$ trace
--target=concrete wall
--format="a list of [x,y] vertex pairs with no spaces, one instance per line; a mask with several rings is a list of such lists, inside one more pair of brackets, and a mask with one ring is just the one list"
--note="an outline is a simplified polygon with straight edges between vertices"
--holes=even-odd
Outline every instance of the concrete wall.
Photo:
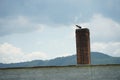
[[82,66],[70,66],[64,67],[66,66],[60,67],[45,67],[29,68],[18,68],[14,69],[16,68],[10,69],[0,69],[0,80],[120,80],[120,65],[84,65]]

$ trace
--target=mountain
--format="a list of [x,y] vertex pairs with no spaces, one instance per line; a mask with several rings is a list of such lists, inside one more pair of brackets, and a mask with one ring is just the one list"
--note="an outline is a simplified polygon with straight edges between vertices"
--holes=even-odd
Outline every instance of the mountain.
[[[27,67],[42,66],[63,66],[72,65],[76,65],[77,64],[76,61],[76,55],[70,55],[72,56],[63,57],[59,57],[54,59],[48,60],[36,60],[28,62],[14,63],[10,64],[6,64],[0,63],[0,68],[16,67]],[[91,52],[91,64],[96,64],[94,65],[101,64],[120,64],[120,57],[114,57],[98,52]]]
[[102,53],[96,52],[92,52],[91,55],[91,64],[120,64],[120,57],[113,57]]

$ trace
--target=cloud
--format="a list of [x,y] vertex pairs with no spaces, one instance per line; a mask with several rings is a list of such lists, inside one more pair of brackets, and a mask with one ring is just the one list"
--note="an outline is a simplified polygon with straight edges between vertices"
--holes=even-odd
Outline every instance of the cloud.
[[119,23],[115,21],[110,18],[104,16],[100,14],[94,14],[90,20],[89,22],[79,23],[79,26],[80,24],[83,28],[87,28],[86,27],[90,29],[91,45],[91,51],[103,52],[103,53],[113,56],[120,56],[120,39],[119,35],[120,29],[120,25]]
[[[82,21],[88,20],[90,17],[92,15],[97,12],[99,12],[106,15],[106,16],[114,18],[116,20],[120,21],[119,18],[120,11],[119,9],[119,5],[120,1],[118,0],[114,1],[114,0],[82,0],[58,0],[60,1],[52,0],[28,0],[30,1],[22,0],[17,1],[15,0],[4,0],[0,1],[0,17],[14,16],[23,15],[28,17],[32,17],[37,18],[36,21],[39,21],[43,23],[50,23],[65,24],[69,24],[73,22],[74,20],[72,19],[76,16],[80,16],[81,15],[83,16],[79,19]],[[102,3],[102,7],[101,5]]]
[[46,59],[47,58],[46,54],[39,51],[28,53],[23,52],[21,49],[16,47],[11,44],[7,43],[3,43],[5,44],[0,44],[0,63],[13,63],[22,62],[36,60]]
[[99,14],[95,14],[90,20],[89,22],[81,23],[79,24],[82,25],[84,27],[88,27],[90,29],[91,37],[92,41],[101,41],[99,42],[104,41],[108,42],[113,41],[120,41],[120,38],[118,33],[120,32],[120,24],[110,18],[104,17],[103,15]]
[[120,56],[120,42],[106,42],[108,43],[102,42],[96,42],[92,44],[91,50],[94,51],[95,51],[99,52],[97,51],[102,52],[109,55],[116,57]]
[[36,30],[40,30],[42,28],[42,24],[35,23],[31,21],[28,17],[22,16],[18,16],[14,18],[6,17],[8,18],[0,18],[0,36],[3,36],[17,33],[24,33],[31,32]]

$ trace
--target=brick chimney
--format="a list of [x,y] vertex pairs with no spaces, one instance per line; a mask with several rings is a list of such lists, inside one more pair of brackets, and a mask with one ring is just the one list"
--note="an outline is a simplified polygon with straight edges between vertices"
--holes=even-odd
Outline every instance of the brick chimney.
[[90,64],[90,39],[89,35],[90,37],[89,29],[85,28],[78,28],[80,29],[76,29],[76,45],[77,59],[77,64]]

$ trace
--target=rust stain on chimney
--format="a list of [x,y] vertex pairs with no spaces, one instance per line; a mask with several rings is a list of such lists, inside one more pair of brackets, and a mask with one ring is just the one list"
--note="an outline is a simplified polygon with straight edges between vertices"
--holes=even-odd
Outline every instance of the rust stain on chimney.
[[89,29],[85,28],[78,28],[80,29],[76,29],[76,43],[77,57],[77,64],[90,64],[90,39],[89,35],[90,37]]

